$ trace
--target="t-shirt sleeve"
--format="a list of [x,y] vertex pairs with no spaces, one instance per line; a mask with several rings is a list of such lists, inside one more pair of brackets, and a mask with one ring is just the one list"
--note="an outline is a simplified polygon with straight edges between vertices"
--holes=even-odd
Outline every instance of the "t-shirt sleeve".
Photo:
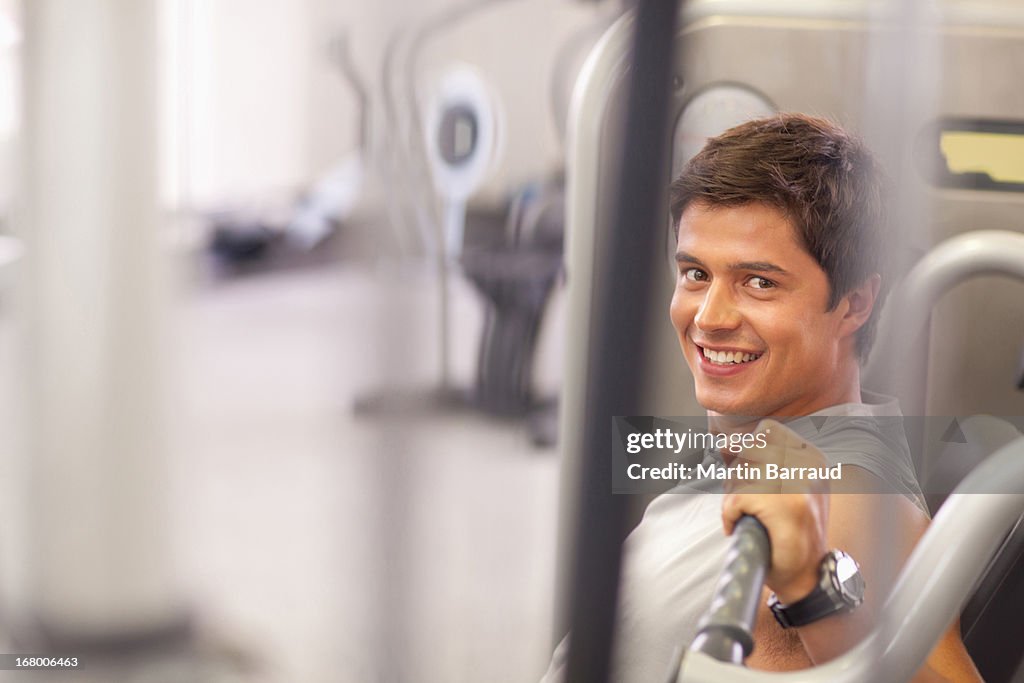
[[[843,424],[832,430],[824,429],[814,441],[830,465],[858,466],[881,480],[886,490],[902,494],[912,501],[925,515],[929,514],[915,474],[901,425],[895,421],[900,418],[845,418],[829,418]],[[892,424],[879,424],[880,420],[893,420]]]

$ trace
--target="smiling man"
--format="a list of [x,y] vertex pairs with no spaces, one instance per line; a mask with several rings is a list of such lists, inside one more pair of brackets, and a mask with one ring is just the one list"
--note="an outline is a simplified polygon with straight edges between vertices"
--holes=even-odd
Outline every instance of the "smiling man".
[[830,406],[860,402],[859,363],[866,355],[874,334],[876,314],[883,299],[880,259],[884,226],[879,175],[871,156],[859,142],[825,121],[793,115],[741,125],[710,141],[672,185],[672,212],[677,231],[678,285],[671,305],[671,317],[695,381],[698,402],[711,412],[765,416],[802,416]]
[[855,332],[865,324],[879,292],[880,276],[865,275],[863,282],[836,301],[831,301],[829,277],[805,247],[782,209],[762,202],[734,206],[714,204],[692,199],[679,221],[677,257],[680,276],[671,309],[671,318],[679,334],[683,352],[694,376],[697,399],[704,408],[717,413],[759,416],[802,416],[833,405],[860,401]]
[[[756,515],[767,528],[773,556],[748,667],[790,671],[830,660],[856,644],[870,630],[900,568],[929,522],[900,422],[896,401],[861,390],[860,365],[869,352],[886,287],[881,264],[885,233],[882,180],[874,159],[858,140],[828,121],[797,114],[783,114],[738,126],[713,139],[686,166],[671,188],[671,209],[677,233],[678,274],[670,314],[685,359],[693,374],[697,401],[707,410],[710,431],[758,431],[767,437],[767,448],[739,454],[709,450],[703,454],[703,465],[744,465],[748,462],[842,466],[842,481],[802,486],[742,486],[718,481],[685,482],[654,500],[625,544],[613,666],[618,681],[663,681],[677,647],[688,645],[708,604],[723,563],[733,525],[742,514]],[[954,624],[936,647],[914,680],[980,681]],[[556,652],[545,680],[560,680],[565,641]],[[832,591],[832,579],[849,580],[851,559],[859,563],[858,580]]]

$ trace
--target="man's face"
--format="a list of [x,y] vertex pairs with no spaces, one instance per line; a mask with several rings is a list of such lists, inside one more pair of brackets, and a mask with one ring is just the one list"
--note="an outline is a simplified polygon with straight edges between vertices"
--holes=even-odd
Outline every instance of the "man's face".
[[751,203],[744,206],[713,208],[699,202],[688,205],[680,220],[677,244],[678,277],[670,312],[685,357],[694,376],[697,401],[711,413],[762,417],[804,415],[843,401],[840,360],[850,360],[852,340],[842,319],[844,306],[826,312],[830,290],[826,274],[800,242],[795,228],[782,212],[767,204]]

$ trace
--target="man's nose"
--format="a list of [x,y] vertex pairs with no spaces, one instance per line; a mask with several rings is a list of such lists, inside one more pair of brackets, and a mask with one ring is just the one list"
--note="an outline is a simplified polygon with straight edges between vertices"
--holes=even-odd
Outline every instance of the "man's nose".
[[709,287],[694,319],[695,325],[704,332],[735,329],[740,325],[741,319],[740,313],[727,287],[715,283]]

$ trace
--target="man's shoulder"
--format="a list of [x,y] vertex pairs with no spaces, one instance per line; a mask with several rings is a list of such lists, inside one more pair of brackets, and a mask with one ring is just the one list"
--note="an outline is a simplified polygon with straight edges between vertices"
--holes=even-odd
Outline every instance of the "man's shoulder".
[[861,390],[861,401],[840,404],[822,409],[807,416],[808,417],[889,417],[896,418],[903,417],[897,398],[867,390]]
[[845,491],[857,493],[870,493],[895,492],[903,495],[924,513],[928,514],[917,478],[910,449],[904,428],[904,419],[895,398],[862,390],[862,403],[852,403],[835,406],[794,421],[793,428],[820,450],[830,465],[844,464]]

